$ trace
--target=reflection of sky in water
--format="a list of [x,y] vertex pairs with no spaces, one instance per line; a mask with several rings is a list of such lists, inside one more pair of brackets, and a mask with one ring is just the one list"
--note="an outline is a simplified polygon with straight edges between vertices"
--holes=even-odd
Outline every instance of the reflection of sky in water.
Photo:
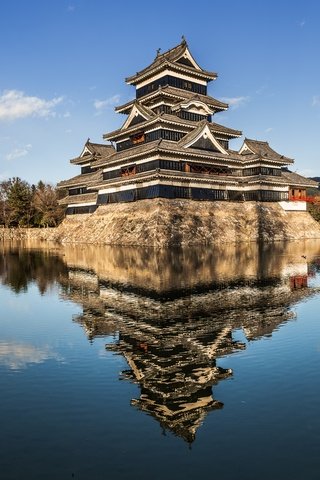
[[53,351],[49,346],[37,347],[30,344],[7,342],[2,342],[0,345],[0,363],[13,370],[17,370],[25,368],[33,364],[40,364],[50,359],[53,359],[57,361],[62,361],[62,357]]
[[[212,467],[218,480],[234,479],[236,464],[238,477],[248,480],[319,478],[319,446],[320,419],[318,413],[320,390],[318,376],[320,325],[318,318],[320,295],[308,287],[320,284],[320,241],[311,250],[295,243],[286,246],[278,244],[260,250],[253,245],[230,251],[190,250],[168,252],[104,249],[93,246],[66,248],[60,258],[21,250],[18,255],[4,254],[0,261],[0,278],[2,264],[4,285],[0,285],[0,381],[1,385],[0,418],[0,450],[1,478],[25,478],[53,480],[72,477],[96,480],[109,476],[118,480],[133,478],[159,480],[170,474],[177,480],[189,478],[205,478]],[[190,451],[186,442],[193,442]]]

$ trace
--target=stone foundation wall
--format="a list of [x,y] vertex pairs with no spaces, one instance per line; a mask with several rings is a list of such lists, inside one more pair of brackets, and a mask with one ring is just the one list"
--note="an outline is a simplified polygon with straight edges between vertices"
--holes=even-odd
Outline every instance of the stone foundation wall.
[[313,219],[308,212],[285,212],[278,203],[236,202],[199,202],[183,200],[153,199],[130,203],[114,204],[101,206],[92,214],[68,216],[59,227],[47,229],[0,229],[0,238],[11,239],[23,239],[30,238],[57,241],[63,243],[85,243],[94,244],[154,246],[175,245],[199,245],[204,244],[244,242],[262,240],[267,242],[311,238],[320,238],[320,224]]

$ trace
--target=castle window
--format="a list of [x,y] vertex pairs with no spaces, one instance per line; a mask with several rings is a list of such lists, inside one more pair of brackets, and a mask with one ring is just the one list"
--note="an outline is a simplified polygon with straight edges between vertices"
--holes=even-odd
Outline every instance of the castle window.
[[81,187],[77,188],[73,188],[69,189],[69,195],[77,195],[87,193],[87,188],[85,187]]
[[130,165],[132,166],[124,167],[121,170],[121,176],[124,177],[128,176],[132,176],[136,174],[136,166],[134,165]]
[[207,117],[206,115],[196,114],[198,113],[191,112],[184,110],[182,110],[176,115],[181,118],[192,121],[200,121],[206,119]]
[[186,90],[191,91],[195,93],[206,95],[207,93],[207,86],[193,82],[187,81],[170,75],[166,75],[136,90],[136,97],[139,98],[152,92],[158,89],[159,86],[163,87],[167,85]]
[[188,162],[185,166],[185,170],[186,172],[212,175],[229,175],[230,171],[228,167],[215,166],[211,165],[199,164],[188,164]]
[[191,82],[188,82],[184,81],[183,84],[183,88],[187,90],[192,90],[192,86]]
[[145,136],[143,132],[141,133],[139,133],[131,137],[132,139],[132,144],[136,144],[143,143],[145,140]]

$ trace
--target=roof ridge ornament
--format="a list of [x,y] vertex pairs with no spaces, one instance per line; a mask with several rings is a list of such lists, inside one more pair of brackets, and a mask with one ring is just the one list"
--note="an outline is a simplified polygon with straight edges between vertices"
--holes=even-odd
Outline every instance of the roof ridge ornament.
[[182,35],[181,38],[181,44],[187,44],[187,43],[186,39],[184,35]]

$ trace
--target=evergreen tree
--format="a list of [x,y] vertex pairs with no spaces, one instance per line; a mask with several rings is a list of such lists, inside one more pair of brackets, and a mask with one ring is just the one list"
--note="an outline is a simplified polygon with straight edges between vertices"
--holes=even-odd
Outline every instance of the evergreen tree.
[[9,213],[9,226],[30,226],[31,219],[32,215],[32,206],[31,202],[32,198],[32,191],[30,186],[27,182],[22,180],[18,176],[8,180],[9,186],[7,194],[7,205]]
[[10,212],[8,204],[8,193],[11,185],[11,181],[9,180],[5,180],[7,181],[2,181],[0,184],[0,225],[8,226],[10,222]]
[[18,177],[0,182],[0,224],[6,227],[25,226],[56,226],[61,222],[64,216],[64,209],[58,203],[58,195],[55,187],[40,180],[37,185],[29,185],[26,181],[22,180]]

